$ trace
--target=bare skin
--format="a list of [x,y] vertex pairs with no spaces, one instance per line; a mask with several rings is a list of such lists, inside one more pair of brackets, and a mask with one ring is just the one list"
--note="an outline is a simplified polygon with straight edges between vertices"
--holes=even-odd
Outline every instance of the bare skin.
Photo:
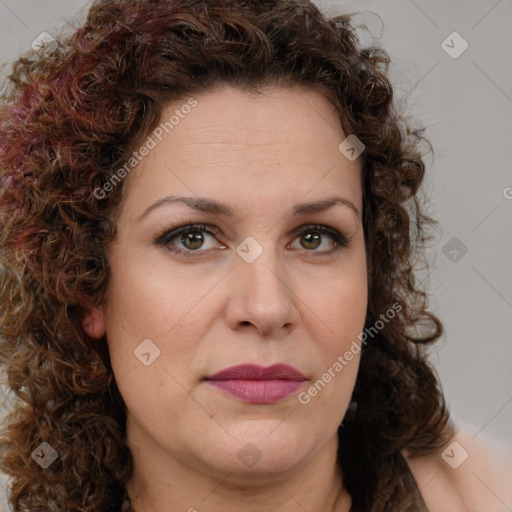
[[[512,446],[494,441],[485,436],[481,429],[466,425],[464,429],[458,430],[442,449],[426,456],[411,458],[404,454],[422,495],[429,512],[509,512],[512,508]],[[474,434],[469,433],[473,430]]]

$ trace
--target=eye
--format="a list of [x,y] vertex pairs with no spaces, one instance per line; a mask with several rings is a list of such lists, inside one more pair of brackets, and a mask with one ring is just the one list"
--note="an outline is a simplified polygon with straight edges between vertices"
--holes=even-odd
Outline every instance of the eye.
[[[156,244],[165,246],[173,252],[189,256],[191,252],[198,252],[198,249],[201,249],[204,244],[205,234],[214,238],[218,231],[201,224],[188,224],[169,231],[167,229],[163,234],[155,236],[155,242]],[[176,247],[175,243],[182,244],[182,247]]]
[[[337,230],[321,225],[308,225],[301,229],[301,230],[297,235],[300,239],[301,246],[309,251],[309,250],[313,250],[313,252],[324,253],[322,254],[330,253],[343,247],[348,247],[348,239]],[[316,249],[323,243],[322,238],[326,235],[334,242],[330,250],[317,251]]]
[[[171,251],[178,254],[186,256],[197,256],[201,253],[206,252],[215,247],[204,248],[205,238],[205,234],[215,239],[215,236],[220,232],[216,228],[210,227],[200,224],[188,224],[183,226],[172,229],[168,228],[154,238],[155,243],[166,247]],[[309,225],[304,227],[296,234],[296,238],[299,238],[302,248],[309,252],[313,252],[321,254],[329,254],[343,247],[348,247],[349,241],[341,233],[334,229],[321,225]],[[316,250],[321,246],[326,235],[334,242],[330,244],[331,248],[324,250]]]

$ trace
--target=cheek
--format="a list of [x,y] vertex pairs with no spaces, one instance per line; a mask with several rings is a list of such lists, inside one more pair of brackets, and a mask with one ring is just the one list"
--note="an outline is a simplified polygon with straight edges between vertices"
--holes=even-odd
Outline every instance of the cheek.
[[175,382],[166,370],[183,381],[183,374],[193,360],[202,333],[199,322],[193,322],[194,315],[203,310],[202,306],[193,307],[211,286],[209,282],[200,286],[187,287],[188,293],[183,293],[183,285],[190,281],[186,276],[180,275],[168,276],[162,270],[153,267],[141,257],[131,257],[129,252],[112,258],[112,273],[107,301],[106,328],[112,367],[121,392],[128,402],[131,396],[135,404],[146,393],[154,392],[164,386],[170,386],[174,394],[182,391],[179,387],[173,388]]
[[363,329],[366,317],[368,298],[366,265],[356,265],[342,270],[329,279],[322,282],[323,286],[315,295],[311,295],[308,302],[323,324],[329,339],[329,344],[332,348],[340,350],[358,336]]
[[[344,410],[348,404],[357,375],[359,366],[361,347],[360,336],[364,328],[366,318],[368,294],[367,290],[366,269],[365,265],[361,265],[346,273],[340,272],[338,279],[332,279],[325,287],[322,293],[317,294],[317,302],[312,309],[319,312],[320,320],[315,323],[316,334],[312,332],[313,339],[316,339],[322,365],[317,376],[320,381],[315,389],[311,389],[311,395],[315,396],[318,392],[319,402],[328,401],[334,402]],[[329,387],[330,391],[326,393],[323,392],[324,387]]]
[[[166,280],[162,272],[145,263],[142,256],[138,258],[136,254],[126,254],[122,257],[118,256],[112,259],[112,273],[108,298],[108,311],[112,319],[128,332],[130,337],[143,339],[147,337],[156,336],[160,330],[171,328],[177,315],[174,304],[180,304],[180,292],[175,281]],[[174,305],[170,309],[169,304]]]

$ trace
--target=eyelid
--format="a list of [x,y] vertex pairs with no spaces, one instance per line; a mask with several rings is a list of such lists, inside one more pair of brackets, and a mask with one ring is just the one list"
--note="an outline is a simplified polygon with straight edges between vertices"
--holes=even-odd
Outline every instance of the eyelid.
[[[189,221],[187,222],[178,222],[170,226],[168,226],[153,237],[154,244],[164,246],[168,246],[170,241],[184,232],[194,231],[194,230],[207,233],[215,238],[222,230],[212,225]],[[339,249],[348,247],[353,237],[347,237],[337,229],[323,224],[306,223],[296,228],[292,232],[295,236],[295,238],[305,232],[316,231],[324,235],[328,235],[335,243],[334,247],[330,250],[326,251],[317,251],[304,249],[303,252],[320,255],[330,255]],[[168,247],[172,252],[192,257],[210,253],[214,249],[206,250],[185,250],[175,247],[172,248]]]
[[170,239],[174,238],[183,232],[192,231],[194,230],[203,231],[214,236],[219,234],[220,230],[214,226],[208,225],[209,224],[195,223],[191,221],[184,223],[179,223],[166,227],[153,237],[153,241],[158,245],[166,245]]
[[352,240],[337,229],[323,224],[304,224],[298,228],[293,232],[298,235],[304,232],[313,231],[317,231],[323,234],[329,234],[338,243],[343,246],[347,246],[350,242]]

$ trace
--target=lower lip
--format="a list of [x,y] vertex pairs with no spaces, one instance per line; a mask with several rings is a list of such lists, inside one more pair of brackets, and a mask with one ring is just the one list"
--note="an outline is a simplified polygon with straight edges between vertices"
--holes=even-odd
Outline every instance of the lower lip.
[[245,401],[255,403],[274,403],[282,400],[294,394],[302,385],[303,381],[293,381],[280,379],[272,380],[251,380],[234,379],[230,380],[209,380],[208,382],[219,389],[223,392]]

